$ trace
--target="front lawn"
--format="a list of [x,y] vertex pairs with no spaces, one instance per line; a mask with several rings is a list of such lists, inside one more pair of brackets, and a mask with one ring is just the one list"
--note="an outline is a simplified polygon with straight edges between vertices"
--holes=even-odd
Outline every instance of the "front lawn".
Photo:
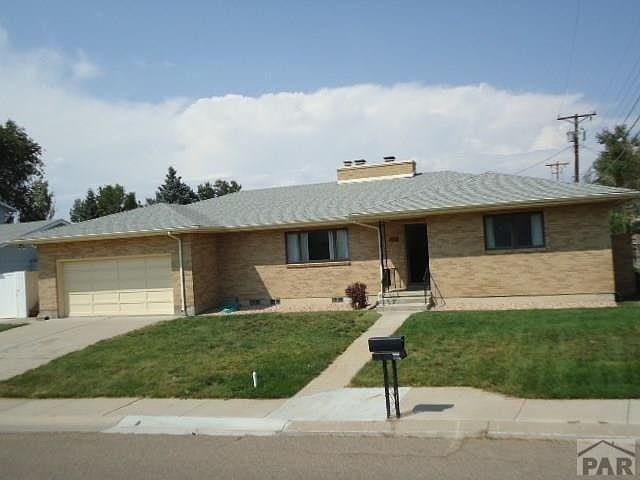
[[0,323],[0,332],[25,325],[27,325],[24,323]]
[[[125,397],[256,398],[275,398],[291,396],[328,366],[349,344],[375,321],[378,316],[375,312],[324,312],[316,313],[264,314],[190,317],[164,322],[95,344],[80,351],[68,354],[45,365],[0,383],[0,397]],[[252,388],[252,373],[255,369],[258,376],[258,388]]]
[[[399,364],[400,385],[425,386],[470,386],[521,397],[540,398],[640,398],[640,308],[632,303],[617,308],[484,312],[427,312],[414,315],[396,332],[406,336],[408,357]],[[354,386],[381,386],[381,365],[369,362],[352,382]]]

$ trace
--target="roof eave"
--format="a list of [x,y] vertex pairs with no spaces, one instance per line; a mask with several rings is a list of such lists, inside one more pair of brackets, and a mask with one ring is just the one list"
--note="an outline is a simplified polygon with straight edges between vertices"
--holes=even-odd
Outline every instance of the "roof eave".
[[[70,242],[99,240],[103,240],[164,235],[168,233],[178,233],[193,232],[203,230],[201,226],[196,225],[189,226],[155,229],[150,229],[122,232],[116,232],[76,235],[65,235],[37,238],[25,238],[13,240],[6,243],[15,244],[31,244],[36,245],[41,244]],[[210,231],[215,230],[212,226],[204,229]]]
[[441,207],[437,208],[382,212],[366,213],[359,213],[351,214],[350,218],[357,220],[374,220],[394,218],[407,218],[422,215],[434,215],[464,213],[469,213],[481,211],[512,210],[533,207],[556,206],[581,204],[625,201],[640,198],[640,192],[627,192],[618,194],[611,194],[583,197],[571,197],[535,200],[528,200],[516,202],[511,201],[507,202],[486,203],[463,206]]
[[318,227],[351,223],[355,221],[372,221],[386,219],[394,219],[409,218],[424,215],[437,215],[486,211],[510,210],[535,207],[554,206],[609,202],[618,202],[640,198],[640,192],[625,192],[617,194],[592,195],[585,197],[571,197],[531,200],[516,202],[485,203],[472,205],[369,213],[353,213],[341,218],[334,218],[316,221],[307,221],[257,225],[242,225],[229,227],[217,226],[202,226],[198,225],[168,228],[94,234],[60,236],[41,238],[27,238],[12,240],[7,244],[40,244],[115,239],[164,235],[168,233],[217,233],[268,230],[306,228]]

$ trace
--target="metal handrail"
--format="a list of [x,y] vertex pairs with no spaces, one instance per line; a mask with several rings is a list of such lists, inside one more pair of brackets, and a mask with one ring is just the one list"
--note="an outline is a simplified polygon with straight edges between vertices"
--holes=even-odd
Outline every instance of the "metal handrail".
[[[432,298],[434,301],[435,305],[437,305],[437,301],[438,297],[442,302],[442,306],[446,305],[446,301],[443,295],[442,294],[440,289],[435,279],[429,270],[430,283],[432,294]],[[434,297],[433,293],[435,292],[437,293]]]

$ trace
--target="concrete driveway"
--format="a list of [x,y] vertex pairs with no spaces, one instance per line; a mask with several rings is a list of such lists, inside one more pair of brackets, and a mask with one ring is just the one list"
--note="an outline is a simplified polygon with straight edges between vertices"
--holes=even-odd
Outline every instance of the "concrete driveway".
[[175,316],[155,316],[133,317],[91,317],[55,319],[43,321],[32,321],[27,325],[0,332],[0,380],[4,380],[49,362],[53,359],[88,346],[101,340],[109,338],[164,320],[175,318]]

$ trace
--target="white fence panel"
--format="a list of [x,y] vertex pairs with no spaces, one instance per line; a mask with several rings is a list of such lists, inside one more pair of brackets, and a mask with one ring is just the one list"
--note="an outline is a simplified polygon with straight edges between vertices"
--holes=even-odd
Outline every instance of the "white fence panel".
[[28,317],[30,310],[38,303],[37,286],[37,272],[31,272],[19,271],[19,272],[0,273],[0,318],[23,318]]

